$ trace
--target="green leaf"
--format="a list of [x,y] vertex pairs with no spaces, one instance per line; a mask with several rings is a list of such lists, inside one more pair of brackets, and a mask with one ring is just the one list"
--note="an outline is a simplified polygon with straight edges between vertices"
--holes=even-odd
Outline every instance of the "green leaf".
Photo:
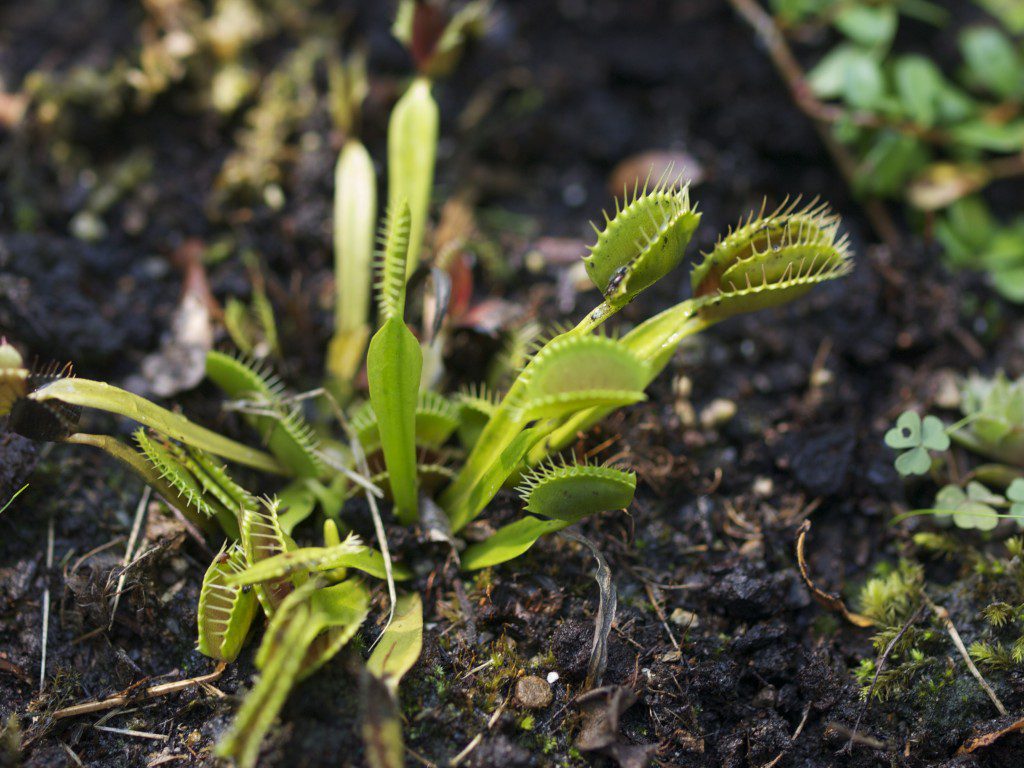
[[1009,99],[1024,92],[1024,61],[1012,41],[995,27],[986,26],[968,28],[960,36],[959,43],[966,66],[968,78],[976,84],[1005,99]]
[[835,26],[849,38],[861,45],[878,48],[888,48],[895,36],[898,20],[898,10],[892,5],[851,4],[842,8],[834,17]]
[[[357,538],[351,535],[339,545],[324,547],[304,547],[290,550],[262,560],[244,569],[227,580],[228,585],[251,585],[299,573],[310,573],[328,571],[338,568],[354,568],[381,579],[387,578],[382,553],[360,544]],[[393,576],[399,581],[411,578],[412,574],[406,567],[393,563]]]
[[367,366],[370,400],[377,418],[382,450],[389,475],[392,493],[400,521],[407,524],[417,520],[416,453],[416,410],[422,364],[422,352],[419,343],[400,317],[395,316],[388,319],[371,340],[367,357]]
[[372,281],[372,271],[377,210],[376,178],[371,158],[362,143],[350,138],[341,149],[335,171],[334,224],[335,284],[335,331],[328,354],[327,367],[331,374],[345,381],[351,380],[358,370],[369,334],[368,318]]
[[939,102],[945,87],[945,82],[941,71],[929,58],[919,55],[899,56],[893,67],[895,85],[900,104],[910,119],[925,127],[931,127],[935,124],[938,114]]
[[937,417],[932,415],[926,415],[922,421],[921,444],[926,449],[938,451],[946,451],[950,446],[950,439],[941,420]]
[[884,442],[890,447],[896,449],[906,449],[921,446],[922,422],[920,415],[913,411],[906,411],[899,416],[894,427],[887,431],[884,437]]
[[915,137],[888,130],[882,130],[877,134],[858,167],[855,181],[858,192],[866,194],[901,196],[907,183],[930,161],[928,151]]
[[972,148],[996,152],[1011,152],[1020,151],[1024,146],[1024,120],[1019,119],[1008,123],[997,123],[988,121],[984,119],[975,119],[950,128],[950,136],[956,143]]
[[423,235],[428,215],[433,182],[439,120],[438,107],[432,95],[430,82],[427,78],[418,77],[394,106],[390,119],[388,130],[388,193],[389,209],[396,210],[402,201],[406,201],[410,209],[409,254],[406,264],[407,274],[411,274],[419,263],[423,242]]
[[217,745],[216,754],[220,757],[233,758],[238,768],[255,768],[261,743],[296,681],[307,649],[320,629],[312,623],[312,613],[307,600],[288,612],[279,612],[268,625],[260,651],[263,656],[260,677],[244,699],[229,730]]
[[931,466],[931,458],[927,450],[921,447],[916,447],[898,456],[894,463],[897,471],[903,476],[927,474]]
[[128,417],[171,438],[238,463],[268,472],[281,474],[286,471],[280,462],[272,456],[238,443],[197,425],[180,415],[166,410],[134,394],[105,383],[76,378],[64,378],[55,381],[31,393],[28,397],[41,402],[55,400],[71,405],[97,409]]
[[396,605],[394,618],[384,632],[367,662],[367,671],[383,682],[393,696],[397,695],[397,690],[400,680],[415,664],[419,658],[422,649],[423,619],[422,603],[418,593],[413,592],[399,598]]
[[886,93],[885,81],[879,62],[871,52],[853,45],[845,44],[837,46],[819,62],[808,75],[808,82],[813,92],[818,96],[826,99],[841,98],[854,108],[869,109],[879,106]]
[[493,535],[483,542],[469,546],[461,556],[461,565],[464,570],[471,571],[496,565],[513,559],[528,551],[541,536],[567,527],[571,523],[561,520],[542,520],[532,517],[527,517],[498,529]]

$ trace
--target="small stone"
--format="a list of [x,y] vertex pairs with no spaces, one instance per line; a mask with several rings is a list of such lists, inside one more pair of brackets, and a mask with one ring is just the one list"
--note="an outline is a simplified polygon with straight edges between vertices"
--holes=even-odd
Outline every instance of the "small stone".
[[728,422],[735,416],[737,409],[735,402],[722,398],[717,398],[702,410],[700,416],[700,424],[706,429],[714,428],[722,425]]
[[754,494],[761,498],[767,498],[771,496],[774,489],[774,485],[773,480],[769,477],[763,476],[755,479],[752,489]]
[[948,369],[944,369],[937,374],[935,385],[935,392],[933,400],[936,406],[946,409],[955,409],[960,407],[961,401],[960,387],[955,373]]
[[558,681],[560,676],[557,671],[552,671],[547,674],[546,679],[549,684],[553,684]]
[[697,628],[700,624],[699,617],[694,613],[681,608],[675,608],[670,615],[670,620],[675,624],[688,628]]
[[553,697],[551,687],[544,679],[533,675],[521,678],[517,683],[515,690],[515,698],[518,704],[529,709],[542,709],[551,704]]

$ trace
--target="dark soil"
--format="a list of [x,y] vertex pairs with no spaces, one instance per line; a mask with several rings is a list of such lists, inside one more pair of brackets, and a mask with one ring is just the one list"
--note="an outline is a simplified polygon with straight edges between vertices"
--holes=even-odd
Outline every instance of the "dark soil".
[[[598,755],[575,748],[597,596],[590,552],[561,539],[542,540],[526,557],[466,582],[478,634],[473,642],[449,581],[426,589],[428,630],[423,658],[402,684],[408,764],[444,764],[482,734],[464,766],[641,765],[648,750],[657,764],[676,766],[1013,766],[1024,760],[1024,737],[1012,734],[971,756],[953,756],[966,738],[1005,724],[969,676],[917,709],[863,703],[850,670],[873,652],[868,631],[846,626],[813,603],[797,572],[793,536],[811,514],[810,566],[825,588],[852,594],[877,565],[909,551],[907,528],[890,526],[890,512],[907,499],[880,435],[909,403],[929,404],[939,376],[948,370],[1023,371],[1021,314],[994,300],[975,277],[945,273],[934,250],[910,235],[898,254],[877,246],[864,215],[747,29],[720,0],[501,2],[497,26],[438,90],[444,119],[439,181],[442,199],[470,189],[511,273],[504,279],[482,277],[477,289],[534,310],[559,304],[562,265],[526,266],[538,234],[587,239],[587,220],[609,205],[608,178],[620,159],[650,149],[686,150],[707,172],[693,192],[705,214],[695,245],[705,249],[741,212],[797,194],[829,200],[841,213],[858,257],[856,272],[788,308],[733,321],[683,351],[642,404],[608,420],[586,443],[632,462],[643,479],[630,515],[607,515],[582,527],[609,559],[620,597],[604,683],[635,691],[637,702],[621,712],[619,740]],[[210,190],[239,125],[193,107],[185,82],[144,110],[97,117],[86,103],[69,107],[69,132],[59,137],[23,125],[0,140],[0,330],[43,363],[73,361],[81,375],[123,383],[158,345],[180,293],[180,276],[170,257],[190,238],[259,253],[282,326],[287,377],[298,389],[316,384],[329,331],[330,239],[333,139],[322,103],[298,128],[323,142],[300,142],[285,169],[283,210],[244,201],[212,205]],[[129,569],[112,625],[110,607],[141,488],[137,480],[83,447],[36,445],[0,434],[0,503],[28,481],[29,487],[0,518],[0,721],[9,723],[0,763],[30,766],[212,765],[211,749],[253,677],[252,646],[212,685],[102,714],[52,721],[55,709],[127,688],[206,673],[214,666],[194,649],[196,599],[210,549],[155,505],[144,536],[149,555]],[[98,0],[54,1],[0,7],[0,78],[13,93],[32,69],[103,68],[138,47],[139,4]],[[363,765],[355,681],[342,657],[294,692],[267,742],[261,766]],[[349,36],[368,40],[375,84],[363,130],[373,154],[382,158],[387,107],[409,65],[388,32],[386,3],[338,3],[354,13]],[[83,168],[101,169],[135,151],[148,152],[152,173],[102,215],[108,235],[90,246],[73,237],[70,221],[83,202]],[[737,416],[720,427],[685,426],[675,380],[690,377],[696,413],[719,397],[735,402]],[[528,712],[512,699],[517,675],[555,673],[552,705]],[[683,273],[624,311],[622,323],[634,322],[688,294]],[[483,375],[466,350],[494,348],[494,341],[464,329],[453,338],[452,367],[464,379]],[[218,300],[250,290],[239,258],[209,266],[210,283]],[[212,422],[218,409],[214,391],[201,388],[178,399],[188,413]],[[1011,714],[1024,708],[1020,675],[995,683]],[[51,595],[45,689],[39,692],[43,600]],[[289,42],[278,35],[260,50],[267,67],[281,59]],[[951,590],[949,609],[967,627],[978,618]],[[573,296],[565,313],[575,318],[595,301],[593,293]],[[160,735],[150,739],[95,729],[96,724]],[[66,167],[50,151],[58,139],[72,147]],[[849,745],[845,730],[856,727],[873,741]],[[53,525],[53,567],[46,567],[47,531]],[[963,664],[948,645],[949,665]]]

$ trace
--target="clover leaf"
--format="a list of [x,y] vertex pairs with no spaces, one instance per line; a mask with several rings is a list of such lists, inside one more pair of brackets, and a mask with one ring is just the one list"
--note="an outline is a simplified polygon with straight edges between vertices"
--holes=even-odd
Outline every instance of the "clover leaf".
[[886,432],[884,438],[885,444],[894,449],[903,451],[896,459],[894,463],[896,469],[902,476],[926,474],[932,465],[929,451],[944,451],[950,447],[950,439],[941,420],[934,416],[926,416],[923,420],[916,412],[906,411],[899,416],[895,426]]
[[1009,486],[1006,491],[1006,498],[1012,503],[1010,507],[1010,513],[1016,520],[1019,526],[1024,528],[1024,478],[1016,478]]
[[[986,531],[991,530],[998,525],[999,515],[994,505],[1005,504],[1005,499],[977,481],[968,482],[966,491],[955,485],[947,485],[938,492],[935,501],[935,508],[942,511],[938,514],[940,518],[952,516],[952,520],[958,528]],[[1024,493],[1024,485],[1020,489]]]

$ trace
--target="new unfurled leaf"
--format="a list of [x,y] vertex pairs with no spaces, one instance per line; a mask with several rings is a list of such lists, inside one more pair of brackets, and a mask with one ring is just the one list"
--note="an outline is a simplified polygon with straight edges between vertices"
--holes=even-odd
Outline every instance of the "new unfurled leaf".
[[427,222],[433,181],[439,122],[438,107],[431,93],[431,82],[423,77],[416,78],[394,107],[389,121],[388,134],[388,210],[396,210],[403,201],[408,204],[410,213],[408,256],[406,264],[407,274],[411,274],[419,263],[425,227]]
[[404,201],[390,210],[380,267],[378,304],[384,323],[371,340],[367,355],[367,374],[370,398],[398,516],[406,524],[417,518],[416,460],[416,412],[422,365],[422,352],[419,342],[406,325],[403,317],[405,302],[405,264],[409,256],[410,208]]
[[376,179],[372,161],[363,144],[355,139],[349,139],[342,148],[335,170],[334,227],[335,277],[335,332],[328,351],[328,372],[345,382],[350,381],[358,371],[369,335],[369,307],[372,284],[372,272],[376,218]]

